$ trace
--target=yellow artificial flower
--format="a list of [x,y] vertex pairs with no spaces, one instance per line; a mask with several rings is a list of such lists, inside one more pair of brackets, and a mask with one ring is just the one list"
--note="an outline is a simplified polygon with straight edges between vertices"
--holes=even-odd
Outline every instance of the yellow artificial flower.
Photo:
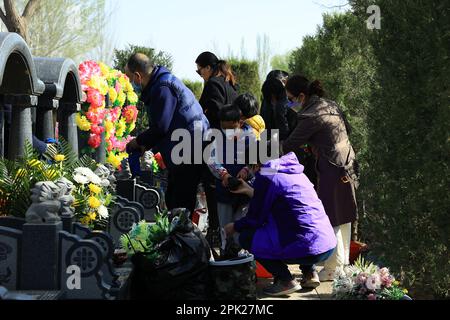
[[58,154],[54,156],[54,160],[58,162],[63,162],[65,160],[65,156],[60,154]]
[[123,90],[119,92],[118,97],[118,102],[119,106],[123,106],[125,102],[127,97]]
[[120,138],[121,137],[124,135],[126,128],[126,120],[123,118],[121,118],[117,124],[116,127],[116,136]]
[[87,214],[89,215],[88,216],[91,221],[95,220],[97,216],[96,212],[91,212]]
[[83,225],[89,225],[91,220],[89,216],[84,216],[86,217],[81,218],[80,221]]
[[408,290],[407,289],[403,289],[404,294],[408,294]]
[[123,75],[121,75],[118,80],[123,89],[124,90],[128,90],[126,89],[127,87],[127,82],[128,82],[127,78]]
[[118,96],[116,91],[115,88],[109,88],[109,98],[112,104],[113,103],[116,101],[117,97]]
[[94,194],[97,194],[101,193],[102,189],[102,188],[96,185],[91,183],[89,186],[90,191]]
[[92,88],[97,89],[102,95],[106,95],[108,93],[109,87],[107,82],[105,78],[100,76],[95,75],[91,77],[91,78],[87,83],[88,86]]
[[134,93],[134,91],[133,86],[132,86],[130,81],[127,78],[126,82],[125,91],[129,94]]
[[121,161],[129,156],[128,153],[124,152],[120,152],[122,153],[119,153],[117,157],[121,160],[119,161]]
[[110,68],[106,65],[104,63],[100,62],[99,65],[100,68],[103,76],[106,77],[108,76],[110,72]]
[[89,205],[91,208],[96,209],[101,206],[101,201],[95,197],[94,196],[90,196],[88,201]]
[[129,91],[128,94],[128,99],[129,103],[133,105],[137,104],[137,103],[139,99],[137,95],[134,91]]
[[118,169],[121,163],[121,159],[113,153],[110,153],[107,159],[107,163],[109,163],[114,166],[114,168]]
[[81,116],[78,112],[76,115],[76,119],[75,120],[77,125],[80,130],[85,131],[90,131],[91,127],[91,125],[90,123],[85,116]]

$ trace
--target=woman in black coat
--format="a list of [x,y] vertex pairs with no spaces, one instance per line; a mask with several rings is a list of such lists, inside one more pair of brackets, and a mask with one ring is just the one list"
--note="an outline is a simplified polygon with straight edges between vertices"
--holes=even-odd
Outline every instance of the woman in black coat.
[[204,89],[201,97],[199,101],[210,123],[211,128],[220,129],[220,123],[217,116],[220,109],[225,105],[232,104],[238,95],[236,88],[236,81],[230,67],[225,60],[218,60],[217,56],[210,52],[201,53],[196,60],[197,68],[197,73],[204,79],[205,83]]
[[[218,60],[217,56],[210,52],[204,52],[196,58],[197,72],[205,81],[204,89],[201,97],[199,101],[208,120],[211,128],[221,129],[220,122],[218,118],[219,111],[226,105],[232,104],[238,95],[236,88],[236,81],[230,67],[225,60]],[[216,180],[207,167],[204,168],[202,181],[205,189],[208,209],[209,227],[207,238],[211,246],[220,244],[220,234],[217,210],[216,188],[215,187]]]

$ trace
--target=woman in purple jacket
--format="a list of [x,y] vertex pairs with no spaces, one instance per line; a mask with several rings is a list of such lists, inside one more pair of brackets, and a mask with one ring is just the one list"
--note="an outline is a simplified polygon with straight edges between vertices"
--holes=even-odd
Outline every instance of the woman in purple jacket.
[[[274,277],[274,283],[263,290],[265,294],[273,296],[287,295],[304,288],[316,288],[320,283],[314,265],[327,259],[332,254],[336,244],[336,238],[328,217],[320,200],[312,184],[303,173],[304,167],[299,163],[295,153],[289,153],[281,158],[269,161],[264,164],[253,165],[249,168],[257,175],[253,188],[243,181],[236,193],[244,194],[252,198],[247,215],[240,220],[226,226],[225,230],[229,236],[236,232],[240,233],[239,240],[242,247],[250,251],[255,257]],[[299,264],[303,275],[302,286],[293,278],[286,264]]]

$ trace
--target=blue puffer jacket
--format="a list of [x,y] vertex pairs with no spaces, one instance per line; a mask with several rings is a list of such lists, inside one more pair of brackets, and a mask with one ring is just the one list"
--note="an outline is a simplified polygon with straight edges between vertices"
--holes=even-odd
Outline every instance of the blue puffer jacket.
[[[172,133],[178,129],[187,129],[193,138],[195,122],[200,123],[203,135],[209,128],[209,123],[204,114],[200,105],[191,91],[177,78],[173,75],[165,68],[160,66],[155,68],[151,77],[149,84],[144,88],[140,99],[146,106],[149,119],[150,128],[137,137],[137,143],[151,149],[155,152],[160,152],[167,167],[170,168],[174,166],[171,156],[172,150],[179,142],[171,140]],[[194,143],[193,139],[191,144],[193,149]],[[191,150],[193,156],[193,150]]]

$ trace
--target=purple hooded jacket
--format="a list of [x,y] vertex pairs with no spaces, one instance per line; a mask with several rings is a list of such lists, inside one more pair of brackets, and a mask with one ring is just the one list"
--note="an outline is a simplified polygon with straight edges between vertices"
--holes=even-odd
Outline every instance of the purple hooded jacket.
[[256,229],[251,251],[257,258],[279,260],[296,259],[321,254],[335,248],[337,241],[331,224],[322,204],[311,182],[303,173],[304,167],[299,162],[294,153],[289,153],[282,158],[270,161],[261,167],[261,171],[257,173],[254,185],[254,196],[251,200],[247,216],[235,222],[235,231],[240,232],[246,229]]

